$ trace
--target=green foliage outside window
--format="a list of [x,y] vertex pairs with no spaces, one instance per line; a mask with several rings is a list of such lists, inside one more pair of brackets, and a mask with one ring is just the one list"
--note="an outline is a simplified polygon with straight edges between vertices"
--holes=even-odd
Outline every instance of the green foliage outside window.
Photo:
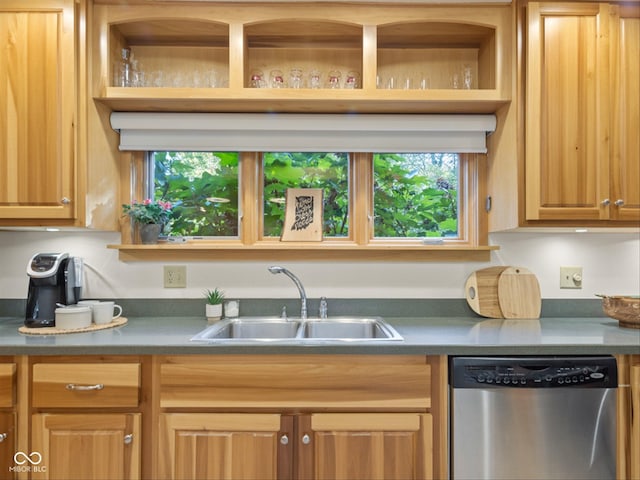
[[170,223],[165,229],[165,233],[178,236],[238,236],[238,153],[230,152],[161,152],[152,153],[154,173],[154,192],[156,200],[169,201],[174,206]]
[[402,238],[419,237],[456,237],[458,233],[458,156],[453,154],[422,153],[418,154],[374,154],[374,236]]
[[263,158],[264,182],[264,236],[280,236],[284,222],[285,206],[284,201],[286,188],[322,188],[324,199],[324,236],[333,237],[343,237],[348,235],[348,212],[349,192],[348,179],[349,163],[348,154],[344,153],[264,153]]
[[[419,153],[413,154],[377,154],[373,155],[374,169],[374,236],[378,238],[453,237],[458,236],[458,156],[454,154]],[[239,154],[231,152],[171,152],[159,151],[151,154],[154,177],[154,199],[171,202],[174,206],[170,223],[165,229],[165,233],[173,235],[213,237],[237,237],[239,233]],[[263,153],[264,237],[279,237],[284,223],[284,201],[286,188],[322,188],[324,193],[324,236],[329,237],[344,237],[349,235],[349,155],[344,153]]]

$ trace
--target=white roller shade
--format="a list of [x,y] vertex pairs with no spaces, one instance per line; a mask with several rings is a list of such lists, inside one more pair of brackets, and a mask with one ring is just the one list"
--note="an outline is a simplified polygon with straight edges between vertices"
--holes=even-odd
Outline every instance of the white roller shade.
[[495,130],[496,120],[494,115],[330,114],[287,114],[163,113],[114,112],[110,115],[112,128],[120,133],[120,150],[127,151],[171,150],[200,151],[286,151],[319,152],[327,151],[399,153],[412,152],[423,152],[486,153],[485,135]]

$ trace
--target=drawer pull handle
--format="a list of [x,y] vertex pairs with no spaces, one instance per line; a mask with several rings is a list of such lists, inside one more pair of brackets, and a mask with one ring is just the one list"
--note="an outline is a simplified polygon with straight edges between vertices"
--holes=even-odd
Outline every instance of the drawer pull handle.
[[124,436],[124,444],[128,445],[132,443],[133,441],[133,434],[128,434]]
[[86,385],[79,385],[70,383],[70,384],[65,385],[67,390],[78,391],[88,391],[101,390],[104,388],[104,384]]
[[309,435],[307,434],[306,434],[302,436],[302,443],[306,445],[310,444],[311,440]]
[[0,443],[4,442],[4,441],[7,437],[7,433],[0,433]]
[[289,440],[287,435],[282,435],[280,439],[280,443],[283,445],[288,445],[289,441]]

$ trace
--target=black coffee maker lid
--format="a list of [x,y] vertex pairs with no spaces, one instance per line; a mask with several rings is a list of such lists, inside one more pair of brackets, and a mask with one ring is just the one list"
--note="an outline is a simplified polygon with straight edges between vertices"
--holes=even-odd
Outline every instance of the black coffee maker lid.
[[62,261],[68,258],[69,254],[67,253],[39,253],[32,257],[27,267],[27,274],[33,278],[40,278],[49,277],[57,271]]

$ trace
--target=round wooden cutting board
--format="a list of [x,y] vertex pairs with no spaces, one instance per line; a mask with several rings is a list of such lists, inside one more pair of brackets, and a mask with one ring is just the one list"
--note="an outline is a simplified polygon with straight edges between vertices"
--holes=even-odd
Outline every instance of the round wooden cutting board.
[[472,273],[468,278],[465,285],[465,293],[468,304],[479,315],[490,318],[504,318],[500,306],[498,296],[498,283],[501,273],[509,267],[503,266],[497,266],[478,270]]
[[500,309],[504,318],[512,319],[521,318],[536,319],[540,317],[541,309],[541,296],[539,284],[535,275],[525,268],[519,267],[507,267],[500,275],[498,281],[498,298]]

